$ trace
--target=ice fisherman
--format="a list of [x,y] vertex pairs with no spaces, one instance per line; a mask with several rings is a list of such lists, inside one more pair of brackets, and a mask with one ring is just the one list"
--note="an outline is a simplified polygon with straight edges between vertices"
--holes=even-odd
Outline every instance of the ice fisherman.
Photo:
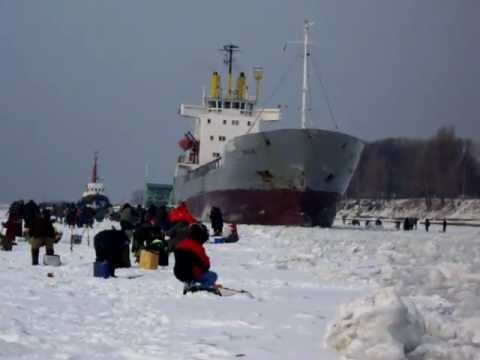
[[125,232],[121,230],[112,229],[110,230],[104,230],[96,234],[94,238],[94,245],[96,256],[96,262],[107,262],[109,269],[109,275],[115,278],[115,268],[126,268],[131,267],[129,255],[129,240]]
[[430,221],[427,217],[425,220],[425,229],[427,233],[429,230],[430,225]]
[[208,239],[208,230],[204,224],[195,223],[189,226],[189,236],[179,242],[174,251],[175,258],[174,273],[175,277],[186,284],[197,283],[205,287],[214,287],[218,277],[216,273],[210,270],[210,260],[203,245]]
[[75,205],[73,204],[71,204],[66,210],[65,217],[65,221],[69,228],[69,229],[73,231],[74,228],[76,227],[78,219],[77,209]]
[[211,223],[212,228],[214,233],[214,236],[221,236],[223,233],[223,227],[224,223],[223,219],[223,215],[220,208],[215,206],[214,205],[211,209],[209,217],[210,217]]
[[138,263],[140,259],[140,251],[143,249],[156,252],[163,254],[166,250],[167,245],[164,239],[164,234],[160,226],[144,223],[143,225],[136,228],[133,234],[133,240],[131,252],[135,254],[136,262]]
[[168,219],[170,226],[166,234],[169,237],[168,244],[169,251],[173,251],[176,247],[178,243],[189,235],[189,226],[193,224],[198,222],[193,215],[189,211],[185,202],[180,202],[177,207],[172,210],[168,215]]
[[445,217],[442,224],[442,228],[443,232],[446,232],[447,224],[446,218]]
[[22,221],[20,213],[12,209],[9,213],[8,218],[6,222],[2,223],[3,227],[5,227],[6,231],[5,237],[2,238],[2,250],[8,251],[12,251],[12,245],[15,244],[15,238],[18,236],[22,236]]
[[46,255],[54,255],[54,244],[57,235],[50,218],[51,215],[49,209],[43,209],[41,215],[33,219],[29,229],[30,240],[32,261],[32,265],[39,265],[39,258],[40,248],[44,246],[46,247]]

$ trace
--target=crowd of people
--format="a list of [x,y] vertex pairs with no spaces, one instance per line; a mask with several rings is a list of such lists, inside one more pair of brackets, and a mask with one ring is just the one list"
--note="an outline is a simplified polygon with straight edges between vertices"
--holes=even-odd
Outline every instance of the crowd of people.
[[[123,205],[116,217],[120,224],[120,230],[105,230],[97,234],[94,241],[97,258],[96,262],[107,262],[109,267],[109,276],[115,276],[115,269],[130,266],[128,252],[130,248],[136,259],[139,263],[140,251],[145,250],[156,253],[167,260],[163,265],[168,265],[168,255],[173,253],[175,261],[173,269],[175,277],[187,287],[196,284],[206,287],[213,287],[218,277],[216,273],[210,270],[210,260],[203,245],[209,238],[209,229],[192,215],[185,202],[181,202],[177,207],[169,211],[165,206],[157,207],[153,205],[145,209],[140,206],[133,207],[129,204]],[[223,216],[219,207],[212,207],[210,218],[214,237],[225,235],[229,242],[239,241],[235,226],[229,228],[228,235],[223,233]]]
[[[419,222],[419,219],[416,217],[407,217],[403,219],[395,219],[394,222],[396,230],[400,230],[402,227],[404,231],[417,230]],[[381,219],[377,218],[375,221],[368,219],[365,220],[365,227],[382,227],[383,223]],[[431,221],[429,218],[425,218],[424,223],[425,231],[428,232],[431,225]],[[441,222],[443,232],[447,232],[446,231],[448,223],[445,217]],[[355,218],[351,220],[350,224],[354,226],[360,226],[361,224],[359,219]],[[343,214],[342,219],[342,223],[345,225],[347,221],[347,216]]]
[[[152,205],[147,208],[125,204],[116,212],[110,212],[110,219],[120,222],[120,229],[103,230],[94,236],[94,244],[97,262],[107,262],[110,276],[115,276],[115,268],[130,267],[130,251],[137,262],[139,262],[141,250],[145,250],[156,253],[165,259],[168,266],[168,254],[173,254],[175,261],[173,272],[176,278],[188,286],[194,283],[208,287],[214,286],[218,277],[216,273],[210,270],[210,260],[203,245],[209,238],[209,229],[191,214],[185,202],[181,202],[178,206],[170,210],[165,206]],[[24,238],[29,242],[31,249],[32,265],[39,265],[40,248],[45,247],[45,255],[55,255],[54,246],[63,236],[55,230],[54,221],[63,224],[73,233],[73,229],[93,227],[95,220],[95,211],[92,207],[69,204],[60,209],[49,206],[40,206],[31,200],[26,203],[18,200],[10,205],[6,222],[2,224],[6,230],[1,245],[3,250],[10,251],[18,238]],[[225,242],[238,242],[236,227],[233,223],[224,234],[223,211],[218,207],[212,207],[209,217],[211,222],[213,236],[225,238]]]

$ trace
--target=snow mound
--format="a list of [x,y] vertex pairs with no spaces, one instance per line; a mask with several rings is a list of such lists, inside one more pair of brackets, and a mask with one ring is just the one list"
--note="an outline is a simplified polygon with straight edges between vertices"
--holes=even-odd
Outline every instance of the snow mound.
[[421,344],[421,340],[425,333],[425,324],[423,318],[412,303],[403,299],[391,288],[383,288],[372,295],[356,300],[352,303],[340,306],[336,320],[328,328],[326,338],[326,344],[348,359],[391,360],[402,360],[407,359],[407,354],[413,351]]
[[379,217],[386,218],[396,218],[413,217],[437,219],[443,219],[445,216],[450,222],[461,221],[479,222],[480,199],[448,199],[443,202],[439,199],[432,199],[431,206],[427,209],[425,199],[412,198],[410,199],[383,199],[379,200],[371,199],[352,199],[343,201],[339,204],[337,218],[340,219],[343,217],[352,218],[358,217],[375,218]]

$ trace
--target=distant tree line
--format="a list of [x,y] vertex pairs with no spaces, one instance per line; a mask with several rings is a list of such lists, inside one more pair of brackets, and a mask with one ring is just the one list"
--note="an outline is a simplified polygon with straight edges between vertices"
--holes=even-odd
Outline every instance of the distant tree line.
[[418,140],[398,138],[391,138],[367,144],[347,192],[347,198],[405,198],[420,197],[425,198],[428,206],[432,198],[475,197],[480,197],[480,163],[476,153],[477,145],[470,140],[456,137],[454,127],[445,127],[438,130],[437,134],[433,138],[426,140]]

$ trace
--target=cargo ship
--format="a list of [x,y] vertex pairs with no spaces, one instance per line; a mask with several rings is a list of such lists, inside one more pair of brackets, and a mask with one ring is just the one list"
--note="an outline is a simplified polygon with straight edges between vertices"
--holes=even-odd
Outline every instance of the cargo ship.
[[248,93],[245,74],[240,72],[234,86],[232,70],[233,55],[239,48],[232,44],[223,46],[227,68],[226,92],[222,88],[222,77],[217,71],[212,74],[208,93],[204,90],[200,105],[180,104],[179,115],[194,120],[194,130],[185,134],[178,144],[184,152],[178,159],[174,175],[173,196],[175,202],[185,201],[194,215],[206,221],[212,206],[221,207],[225,221],[241,224],[320,226],[327,227],[332,226],[336,213],[336,204],[346,190],[360,158],[365,143],[355,137],[339,132],[306,127],[306,106],[308,90],[308,58],[310,49],[309,32],[311,23],[306,20],[304,28],[301,126],[297,128],[266,131],[261,131],[261,123],[281,120],[280,108],[264,108],[259,106],[260,90],[263,73],[262,68],[254,68],[255,93],[252,97]]

